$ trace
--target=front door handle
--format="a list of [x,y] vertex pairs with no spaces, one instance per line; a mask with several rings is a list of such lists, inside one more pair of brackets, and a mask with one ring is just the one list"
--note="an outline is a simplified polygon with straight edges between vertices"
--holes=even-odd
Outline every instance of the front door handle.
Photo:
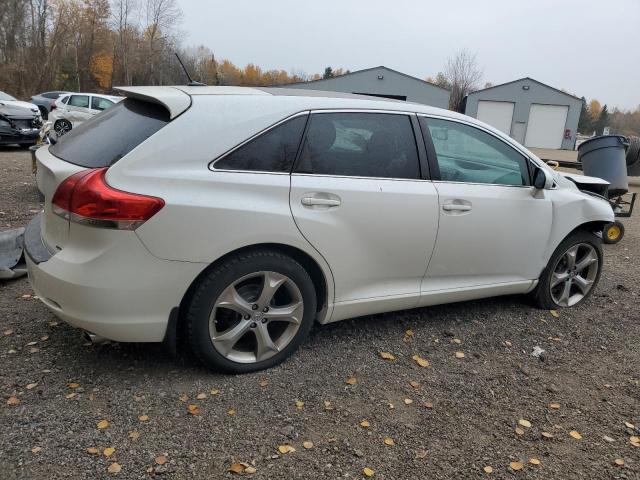
[[341,201],[339,199],[316,197],[303,197],[301,200],[302,205],[307,206],[318,206],[335,207],[341,205]]
[[471,205],[459,204],[444,204],[442,207],[443,210],[448,211],[469,211],[472,209]]

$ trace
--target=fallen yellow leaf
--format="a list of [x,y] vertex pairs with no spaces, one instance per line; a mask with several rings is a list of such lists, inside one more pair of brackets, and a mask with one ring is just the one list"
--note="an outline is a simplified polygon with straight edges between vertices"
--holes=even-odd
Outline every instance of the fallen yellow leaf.
[[431,402],[426,402],[422,405],[427,409],[433,409],[433,403]]
[[305,404],[304,402],[300,401],[296,401],[295,403],[296,407],[298,410],[302,410]]
[[107,469],[108,473],[115,474],[119,473],[121,471],[121,467],[117,462],[113,462]]
[[68,383],[67,386],[72,389],[75,389],[80,387],[80,384],[78,383]]
[[363,470],[363,474],[367,477],[372,477],[375,473],[376,472],[372,469],[368,467],[365,467]]
[[217,389],[213,389],[210,391],[210,395],[214,396],[220,394],[220,390]]
[[420,387],[420,386],[419,382],[415,381],[410,381],[409,383],[411,386],[412,387],[416,389]]
[[569,435],[575,439],[578,440],[582,439],[582,435],[577,431],[574,430],[569,432]]
[[26,387],[27,390],[30,390],[38,386],[38,383],[29,383],[31,384],[27,384]]
[[634,428],[635,430],[635,425],[629,422],[625,421],[624,423],[626,427],[633,430]]
[[262,387],[266,387],[268,384],[269,383],[268,380],[264,379],[260,381],[259,384]]
[[625,464],[624,460],[620,458],[618,458],[614,460],[614,463],[619,466],[624,466]]
[[405,335],[408,337],[413,337],[414,335],[414,334],[413,330],[409,329],[405,331]]
[[540,465],[541,461],[539,459],[535,458],[530,458],[529,461],[530,464],[535,465]]
[[6,403],[6,404],[10,406],[16,406],[20,404],[21,403],[20,399],[14,396],[10,396]]
[[201,400],[203,400],[207,398],[207,394],[203,392],[204,393],[199,393],[196,397],[196,399]]
[[304,441],[303,444],[303,448],[308,449],[312,449],[314,446],[313,442],[309,441]]
[[382,359],[389,360],[395,360],[395,356],[392,354],[388,352],[379,352],[379,354]]
[[554,435],[553,434],[549,432],[544,431],[540,434],[545,438],[550,439],[554,437]]
[[189,396],[185,394],[184,394],[180,396],[179,399],[181,402],[185,403],[189,400]]
[[493,472],[493,468],[490,466],[485,466],[483,469],[484,472],[488,474],[491,474]]
[[524,419],[520,419],[519,421],[518,419],[518,424],[524,427],[529,428],[532,426],[530,421]]
[[384,441],[385,445],[390,446],[394,446],[395,444],[394,440],[391,438],[388,437],[384,439]]
[[241,473],[245,470],[246,467],[243,464],[239,463],[234,463],[229,467],[229,471],[236,474]]
[[459,339],[457,338],[453,338],[455,339],[452,339],[452,343],[456,344],[460,344],[463,342]]
[[257,471],[258,470],[254,467],[250,465],[245,468],[243,473],[252,474],[256,473]]
[[74,392],[72,392],[66,395],[65,396],[66,399],[70,399],[75,397],[77,394]]
[[87,452],[90,454],[94,455],[99,453],[99,452],[98,448],[94,447],[89,447],[88,449],[87,447]]
[[12,335],[13,331],[12,329],[8,329],[3,332],[3,334],[6,336]]
[[164,465],[167,461],[167,460],[166,456],[162,455],[160,455],[155,458],[155,463],[159,465]]
[[524,435],[524,433],[525,433],[523,429],[519,427],[516,427],[515,429],[515,433],[518,435]]
[[509,465],[512,470],[517,471],[522,470],[524,466],[525,465],[521,462],[510,462],[510,464]]
[[227,412],[228,415],[233,416],[237,414],[235,413],[237,413],[235,409],[229,409]]
[[559,318],[560,315],[559,314],[557,311],[558,310],[550,310],[550,314],[555,318]]
[[413,400],[409,398],[405,398],[404,401],[405,405],[409,405],[413,403]]
[[455,351],[455,356],[457,359],[461,359],[465,357],[465,354],[461,351],[457,351],[456,353]]
[[139,432],[134,430],[135,431],[131,431],[128,436],[133,440],[137,440],[140,436],[140,434]]
[[354,377],[350,377],[344,382],[349,385],[353,385],[357,384],[357,379]]
[[102,420],[97,423],[97,428],[100,429],[104,429],[108,428],[110,424],[109,423],[107,420]]
[[105,457],[109,457],[110,456],[115,452],[115,448],[110,447],[103,449],[103,454]]
[[370,423],[366,420],[364,420],[360,422],[360,426],[364,428],[368,428],[370,427]]
[[557,409],[556,410],[561,408],[561,405],[558,403],[550,403],[549,406],[549,408],[553,409]]
[[138,417],[140,422],[145,422],[149,421],[149,416],[145,414]]
[[429,361],[423,358],[418,355],[413,355],[412,358],[412,360],[420,366],[424,368],[429,367]]
[[278,445],[278,450],[282,455],[295,452],[296,450],[293,446],[289,445],[280,445],[279,447]]

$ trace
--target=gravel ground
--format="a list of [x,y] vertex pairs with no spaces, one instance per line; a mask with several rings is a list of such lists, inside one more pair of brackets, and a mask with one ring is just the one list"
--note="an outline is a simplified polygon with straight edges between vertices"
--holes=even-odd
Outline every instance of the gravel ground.
[[[27,279],[0,284],[0,466],[1,478],[223,478],[240,477],[289,479],[330,478],[363,478],[365,466],[379,479],[512,478],[640,478],[640,448],[630,444],[631,435],[640,435],[640,344],[639,303],[640,227],[637,217],[626,222],[627,236],[621,244],[605,247],[606,267],[596,294],[583,306],[560,312],[559,318],[528,306],[520,297],[508,297],[373,316],[316,328],[301,350],[281,366],[255,374],[228,377],[207,372],[187,355],[171,360],[158,345],[87,345],[79,332],[59,321],[34,297]],[[41,206],[30,172],[29,152],[6,148],[0,150],[0,225],[4,228],[23,226]],[[228,469],[237,462],[247,462],[248,470],[235,476]],[[429,367],[420,367],[411,357],[417,354],[429,361]],[[531,355],[537,345],[546,351],[539,359]],[[296,452],[278,453],[281,445],[293,446]],[[122,468],[117,475],[107,471],[114,462]],[[393,353],[395,360],[380,359],[381,351]],[[101,420],[109,421],[107,429],[96,428]],[[197,415],[190,414],[188,405],[197,405]],[[572,430],[581,433],[581,440],[569,436]],[[302,442],[314,442],[307,450]]]

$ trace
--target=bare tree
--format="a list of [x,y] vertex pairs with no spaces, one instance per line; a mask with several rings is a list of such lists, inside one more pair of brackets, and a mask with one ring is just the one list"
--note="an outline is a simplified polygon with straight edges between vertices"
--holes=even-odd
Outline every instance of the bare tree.
[[451,110],[462,112],[464,99],[467,94],[477,89],[483,76],[483,72],[477,64],[477,55],[473,54],[466,50],[461,50],[447,60],[444,71],[444,76],[451,90],[449,106]]

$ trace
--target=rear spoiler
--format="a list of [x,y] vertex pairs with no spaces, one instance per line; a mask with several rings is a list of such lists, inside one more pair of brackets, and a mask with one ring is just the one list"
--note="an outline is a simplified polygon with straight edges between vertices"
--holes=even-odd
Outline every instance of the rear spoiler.
[[162,105],[167,109],[170,115],[171,121],[188,109],[191,105],[191,97],[180,89],[174,87],[162,86],[157,86],[151,87],[145,86],[137,87],[133,86],[131,87],[114,87],[115,90],[123,93],[126,97],[133,98]]

